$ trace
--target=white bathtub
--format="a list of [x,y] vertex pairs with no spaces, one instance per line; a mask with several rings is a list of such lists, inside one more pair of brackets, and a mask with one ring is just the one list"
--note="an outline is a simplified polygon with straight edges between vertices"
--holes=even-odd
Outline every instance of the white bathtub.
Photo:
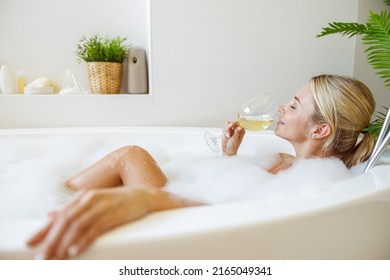
[[[305,198],[280,205],[260,200],[238,202],[166,211],[152,214],[143,219],[116,229],[99,238],[80,258],[85,259],[390,259],[390,161],[387,155],[378,165],[369,172],[337,183],[334,189],[338,190],[322,200],[305,204]],[[157,158],[170,157],[183,150],[190,150],[201,155],[208,155],[212,153],[204,143],[202,128],[73,128],[0,130],[0,145],[7,145],[11,141],[14,149],[19,138],[42,146],[30,148],[44,151],[44,141],[55,141],[64,137],[86,141],[90,139],[108,143],[133,144],[144,146],[156,145],[167,153],[163,155],[152,154]],[[26,248],[24,241],[44,223],[44,219],[30,220],[4,220],[0,220],[0,259],[32,259],[37,249]],[[274,136],[270,130],[259,133],[248,133],[240,151],[244,153],[260,154],[265,151],[284,152],[291,152],[292,148],[288,143]],[[208,129],[217,133],[220,129]]]

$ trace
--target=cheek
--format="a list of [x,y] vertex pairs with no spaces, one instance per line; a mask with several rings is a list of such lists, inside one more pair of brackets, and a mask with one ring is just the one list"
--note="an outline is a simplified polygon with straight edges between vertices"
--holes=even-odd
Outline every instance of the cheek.
[[285,127],[288,128],[295,128],[303,125],[304,120],[300,118],[299,117],[294,115],[290,115],[284,119]]
[[296,118],[290,117],[292,118],[285,119],[285,125],[277,126],[275,130],[276,135],[289,141],[298,142],[304,141],[308,136],[310,133],[310,126],[311,128],[310,122],[306,119],[300,118]]

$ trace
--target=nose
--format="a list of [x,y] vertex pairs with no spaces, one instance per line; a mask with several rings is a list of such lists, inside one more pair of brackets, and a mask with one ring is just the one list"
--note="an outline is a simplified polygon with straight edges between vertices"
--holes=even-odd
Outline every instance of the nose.
[[277,106],[278,108],[279,113],[280,111],[280,114],[283,114],[285,109],[285,105],[279,105]]

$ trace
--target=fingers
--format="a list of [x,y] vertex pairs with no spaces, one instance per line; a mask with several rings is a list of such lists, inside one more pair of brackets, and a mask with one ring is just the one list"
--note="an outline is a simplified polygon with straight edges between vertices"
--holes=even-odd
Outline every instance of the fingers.
[[229,138],[237,134],[237,129],[239,133],[241,130],[242,132],[242,127],[240,126],[238,122],[231,122],[229,121],[225,123],[224,128],[224,134],[223,132],[224,137]]
[[224,137],[229,138],[233,137],[236,140],[242,140],[245,134],[245,129],[240,126],[238,122],[227,122],[225,125],[224,130],[225,132],[223,133]]
[[241,144],[242,141],[245,134],[245,129],[241,127],[239,123],[237,122],[232,122],[228,121],[230,122],[226,122],[224,126],[224,130],[222,142],[222,147],[224,155],[232,156],[237,154],[238,149]]
[[59,212],[58,210],[54,210],[48,213],[50,220],[47,224],[31,237],[26,241],[26,244],[31,247],[35,246],[42,242],[46,236],[52,226],[54,222],[54,220]]
[[79,195],[70,205],[66,207],[62,210],[57,212],[53,215],[51,213],[52,221],[36,234],[29,240],[28,239],[27,244],[31,246],[38,245],[39,243],[43,243],[43,249],[37,258],[42,259],[64,258],[64,254],[57,254],[58,249],[60,244],[61,244],[64,233],[67,232],[69,227],[73,221],[77,220],[77,217],[87,209],[89,204],[84,202],[86,200],[85,196]]
[[[109,229],[116,225],[116,220],[110,211],[107,211],[107,205],[109,210],[114,208],[114,205],[119,206],[118,203],[113,204],[107,203],[109,197],[101,199],[97,197],[85,202],[94,206],[87,208],[71,222],[62,237],[59,243],[55,254],[61,259],[78,255],[84,251],[96,238]],[[123,222],[121,219],[119,224]],[[116,210],[120,212],[119,209]]]
[[80,235],[78,239],[74,241],[74,243],[69,246],[66,252],[68,257],[74,257],[84,252],[102,233],[107,231],[117,226],[112,220],[109,216],[105,215],[106,216],[98,221],[98,222],[90,224],[90,226],[84,230],[82,235]]
[[53,223],[53,220],[51,220],[51,221],[35,234],[26,241],[26,244],[29,246],[35,246],[42,242],[46,236],[50,229]]
[[75,219],[70,222],[60,241],[58,243],[55,255],[62,259],[74,256],[78,254],[80,250],[78,248],[75,244],[77,240],[81,238],[94,222],[96,222],[100,215],[104,214],[103,208],[99,202],[93,206],[95,207],[88,208]]
[[68,230],[69,226],[72,222],[77,216],[80,211],[79,205],[76,205],[68,209],[68,212],[64,212],[58,215],[58,217],[53,224],[50,230],[45,239],[44,244],[44,248],[41,253],[41,257],[44,259],[52,259],[53,257],[60,258],[64,255],[57,253],[58,249],[61,244],[64,235]]
[[245,134],[245,129],[240,126],[238,126],[234,131],[234,133],[233,137],[235,137],[239,142],[240,144]]
[[50,223],[49,223],[29,240],[28,244],[34,245],[42,243],[43,248],[37,258],[42,259],[60,259],[77,256],[82,252],[99,236],[108,230],[127,222],[135,220],[148,214],[151,210],[147,205],[149,200],[149,192],[145,192],[145,188],[119,188],[112,190],[108,190],[88,191],[83,193],[68,206],[54,215]]

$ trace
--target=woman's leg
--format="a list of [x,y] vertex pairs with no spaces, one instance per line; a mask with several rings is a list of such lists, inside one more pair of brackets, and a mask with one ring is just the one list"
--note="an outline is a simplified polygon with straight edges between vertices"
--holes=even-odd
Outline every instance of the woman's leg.
[[105,188],[120,186],[122,185],[129,186],[162,187],[168,181],[156,162],[147,151],[137,146],[126,146],[114,151],[84,170],[67,181],[67,186],[74,191],[83,190]]

